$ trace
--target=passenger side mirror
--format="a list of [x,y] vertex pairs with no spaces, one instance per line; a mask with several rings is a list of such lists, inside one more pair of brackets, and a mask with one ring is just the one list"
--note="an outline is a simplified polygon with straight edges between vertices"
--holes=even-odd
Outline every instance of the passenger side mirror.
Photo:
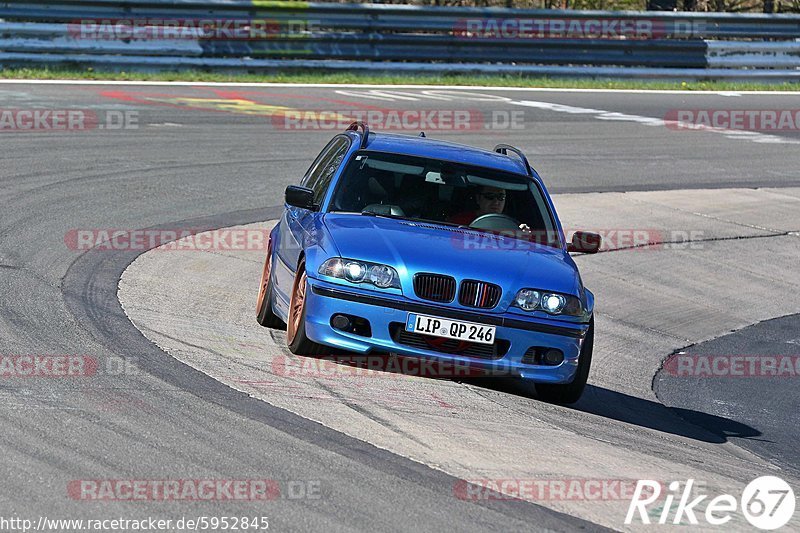
[[600,235],[592,232],[577,231],[573,234],[571,242],[568,246],[568,252],[597,253],[601,247],[602,239]]
[[313,201],[314,193],[312,189],[306,187],[294,185],[289,185],[285,191],[285,201],[288,205],[305,209],[315,210],[315,206]]

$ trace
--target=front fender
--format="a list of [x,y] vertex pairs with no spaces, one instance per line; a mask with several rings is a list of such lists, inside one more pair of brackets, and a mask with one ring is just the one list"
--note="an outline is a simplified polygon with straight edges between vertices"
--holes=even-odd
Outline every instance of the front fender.
[[303,244],[303,255],[305,259],[306,272],[309,277],[315,278],[320,267],[328,258],[341,256],[339,250],[326,227],[323,220],[323,216],[316,216],[309,231],[305,236]]
[[587,315],[591,316],[594,310],[595,298],[594,294],[588,289],[584,289],[585,295],[585,304]]

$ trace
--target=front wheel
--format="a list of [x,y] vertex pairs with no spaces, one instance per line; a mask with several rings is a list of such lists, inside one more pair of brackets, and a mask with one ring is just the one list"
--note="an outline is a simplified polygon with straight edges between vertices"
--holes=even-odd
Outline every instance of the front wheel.
[[308,286],[306,273],[305,264],[301,263],[298,267],[296,274],[292,292],[288,318],[286,338],[288,347],[293,354],[302,355],[322,355],[327,351],[325,347],[312,341],[306,336],[305,325],[307,309],[306,303]]
[[571,404],[577,402],[581,396],[585,388],[588,378],[591,362],[593,349],[594,321],[592,316],[589,328],[583,343],[580,354],[578,367],[574,378],[572,382],[567,384],[536,384],[535,387],[537,395],[541,400],[551,403],[562,404]]

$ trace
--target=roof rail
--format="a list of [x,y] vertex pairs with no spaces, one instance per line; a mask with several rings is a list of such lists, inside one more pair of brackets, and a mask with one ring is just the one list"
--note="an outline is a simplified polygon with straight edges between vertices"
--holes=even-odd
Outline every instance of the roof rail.
[[367,124],[361,121],[354,121],[347,127],[346,131],[355,131],[357,132],[359,128],[363,129],[362,137],[360,145],[360,149],[364,149],[366,146],[368,138],[370,132]]
[[505,144],[499,144],[495,146],[494,151],[504,155],[508,155],[508,152],[511,151],[519,157],[523,163],[529,176],[533,177],[534,175],[532,168],[523,152],[519,149],[513,146]]

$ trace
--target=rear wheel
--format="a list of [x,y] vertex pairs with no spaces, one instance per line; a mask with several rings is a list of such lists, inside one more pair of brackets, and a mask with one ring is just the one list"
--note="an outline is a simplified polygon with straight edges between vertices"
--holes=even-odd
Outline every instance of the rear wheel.
[[303,355],[323,355],[328,350],[324,346],[314,342],[306,337],[305,325],[307,308],[306,304],[308,286],[305,268],[305,264],[301,263],[298,267],[292,292],[288,318],[286,339],[289,350],[294,354]]
[[567,384],[536,384],[535,387],[538,398],[549,403],[564,404],[569,404],[577,402],[581,396],[587,383],[591,362],[593,349],[594,321],[592,316],[591,322],[582,346],[580,354],[578,367],[574,378],[572,382]]
[[256,309],[257,322],[264,327],[277,328],[282,328],[284,324],[277,315],[275,315],[272,309],[272,282],[271,278],[272,254],[272,243],[270,239],[261,279]]

